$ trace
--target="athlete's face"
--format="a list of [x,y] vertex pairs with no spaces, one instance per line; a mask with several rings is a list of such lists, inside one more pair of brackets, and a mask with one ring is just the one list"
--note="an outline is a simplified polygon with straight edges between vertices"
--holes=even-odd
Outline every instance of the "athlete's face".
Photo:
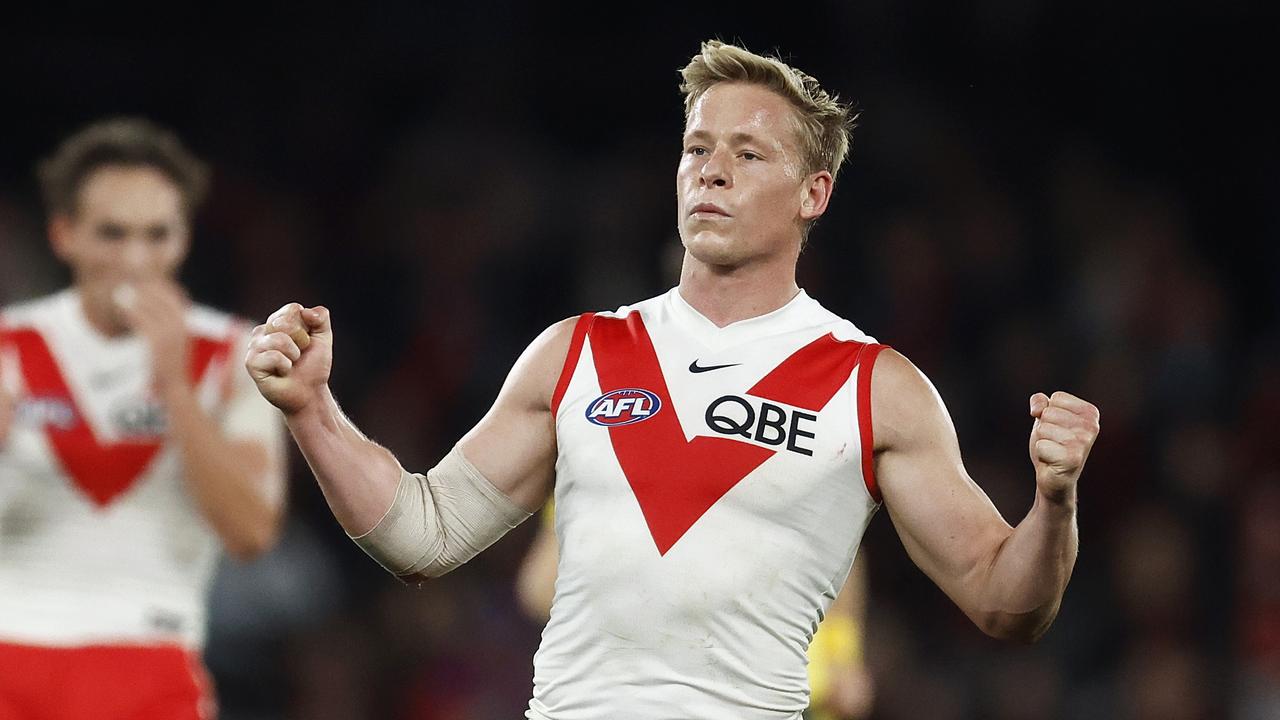
[[830,193],[831,177],[826,171],[805,175],[796,137],[796,114],[786,99],[761,86],[737,83],[723,83],[712,86],[697,100],[689,114],[677,176],[678,227],[683,244],[694,257],[710,265],[739,266],[758,258],[783,253],[798,253],[804,223],[823,214]]
[[52,218],[50,236],[56,254],[70,266],[76,285],[91,316],[103,319],[116,331],[127,327],[112,297],[118,286],[174,279],[189,248],[189,231],[180,190],[165,174],[152,168],[106,166],[95,171],[82,182],[74,214]]

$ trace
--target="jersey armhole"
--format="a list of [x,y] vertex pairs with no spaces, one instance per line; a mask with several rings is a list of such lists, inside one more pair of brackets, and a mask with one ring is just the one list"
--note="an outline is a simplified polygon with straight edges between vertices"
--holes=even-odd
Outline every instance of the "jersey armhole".
[[882,503],[882,497],[874,473],[874,438],[872,418],[871,387],[872,373],[878,354],[889,346],[881,344],[869,344],[863,347],[857,366],[857,418],[860,443],[863,481],[872,500],[878,504]]
[[552,396],[550,405],[553,419],[558,415],[559,407],[577,365],[585,339],[594,319],[594,313],[589,312],[581,314],[575,324],[571,340],[562,370]]

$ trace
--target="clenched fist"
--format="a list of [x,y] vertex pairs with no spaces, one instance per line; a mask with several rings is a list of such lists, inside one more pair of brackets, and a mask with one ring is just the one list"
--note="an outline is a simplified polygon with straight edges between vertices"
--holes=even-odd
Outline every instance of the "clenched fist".
[[1074,500],[1077,483],[1084,464],[1100,430],[1100,412],[1093,404],[1060,390],[1050,397],[1038,392],[1030,398],[1030,415],[1035,418],[1029,442],[1030,455],[1035,469],[1038,488],[1050,500]]
[[327,386],[332,364],[332,334],[329,312],[324,306],[305,308],[297,303],[289,303],[272,314],[265,323],[254,328],[245,361],[245,366],[263,396],[287,415],[292,415],[306,408],[319,399]]

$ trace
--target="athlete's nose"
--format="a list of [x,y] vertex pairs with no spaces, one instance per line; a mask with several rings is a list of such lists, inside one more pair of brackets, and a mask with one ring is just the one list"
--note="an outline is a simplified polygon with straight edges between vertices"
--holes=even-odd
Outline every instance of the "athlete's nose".
[[131,237],[125,240],[122,250],[122,262],[124,271],[128,274],[134,276],[142,274],[146,271],[151,261],[150,253],[145,238]]
[[728,161],[729,153],[721,149],[715,149],[707,158],[701,167],[700,176],[700,184],[705,187],[727,188],[732,186],[732,176]]

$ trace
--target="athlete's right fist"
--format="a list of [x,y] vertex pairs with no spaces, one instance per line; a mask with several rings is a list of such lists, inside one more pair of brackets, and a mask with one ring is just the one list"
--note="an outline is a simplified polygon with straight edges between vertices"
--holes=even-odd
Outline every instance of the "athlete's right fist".
[[306,408],[321,397],[327,385],[332,363],[332,334],[329,312],[324,306],[305,308],[297,303],[288,303],[272,314],[265,323],[254,328],[245,361],[245,366],[263,396],[287,415],[292,415]]

